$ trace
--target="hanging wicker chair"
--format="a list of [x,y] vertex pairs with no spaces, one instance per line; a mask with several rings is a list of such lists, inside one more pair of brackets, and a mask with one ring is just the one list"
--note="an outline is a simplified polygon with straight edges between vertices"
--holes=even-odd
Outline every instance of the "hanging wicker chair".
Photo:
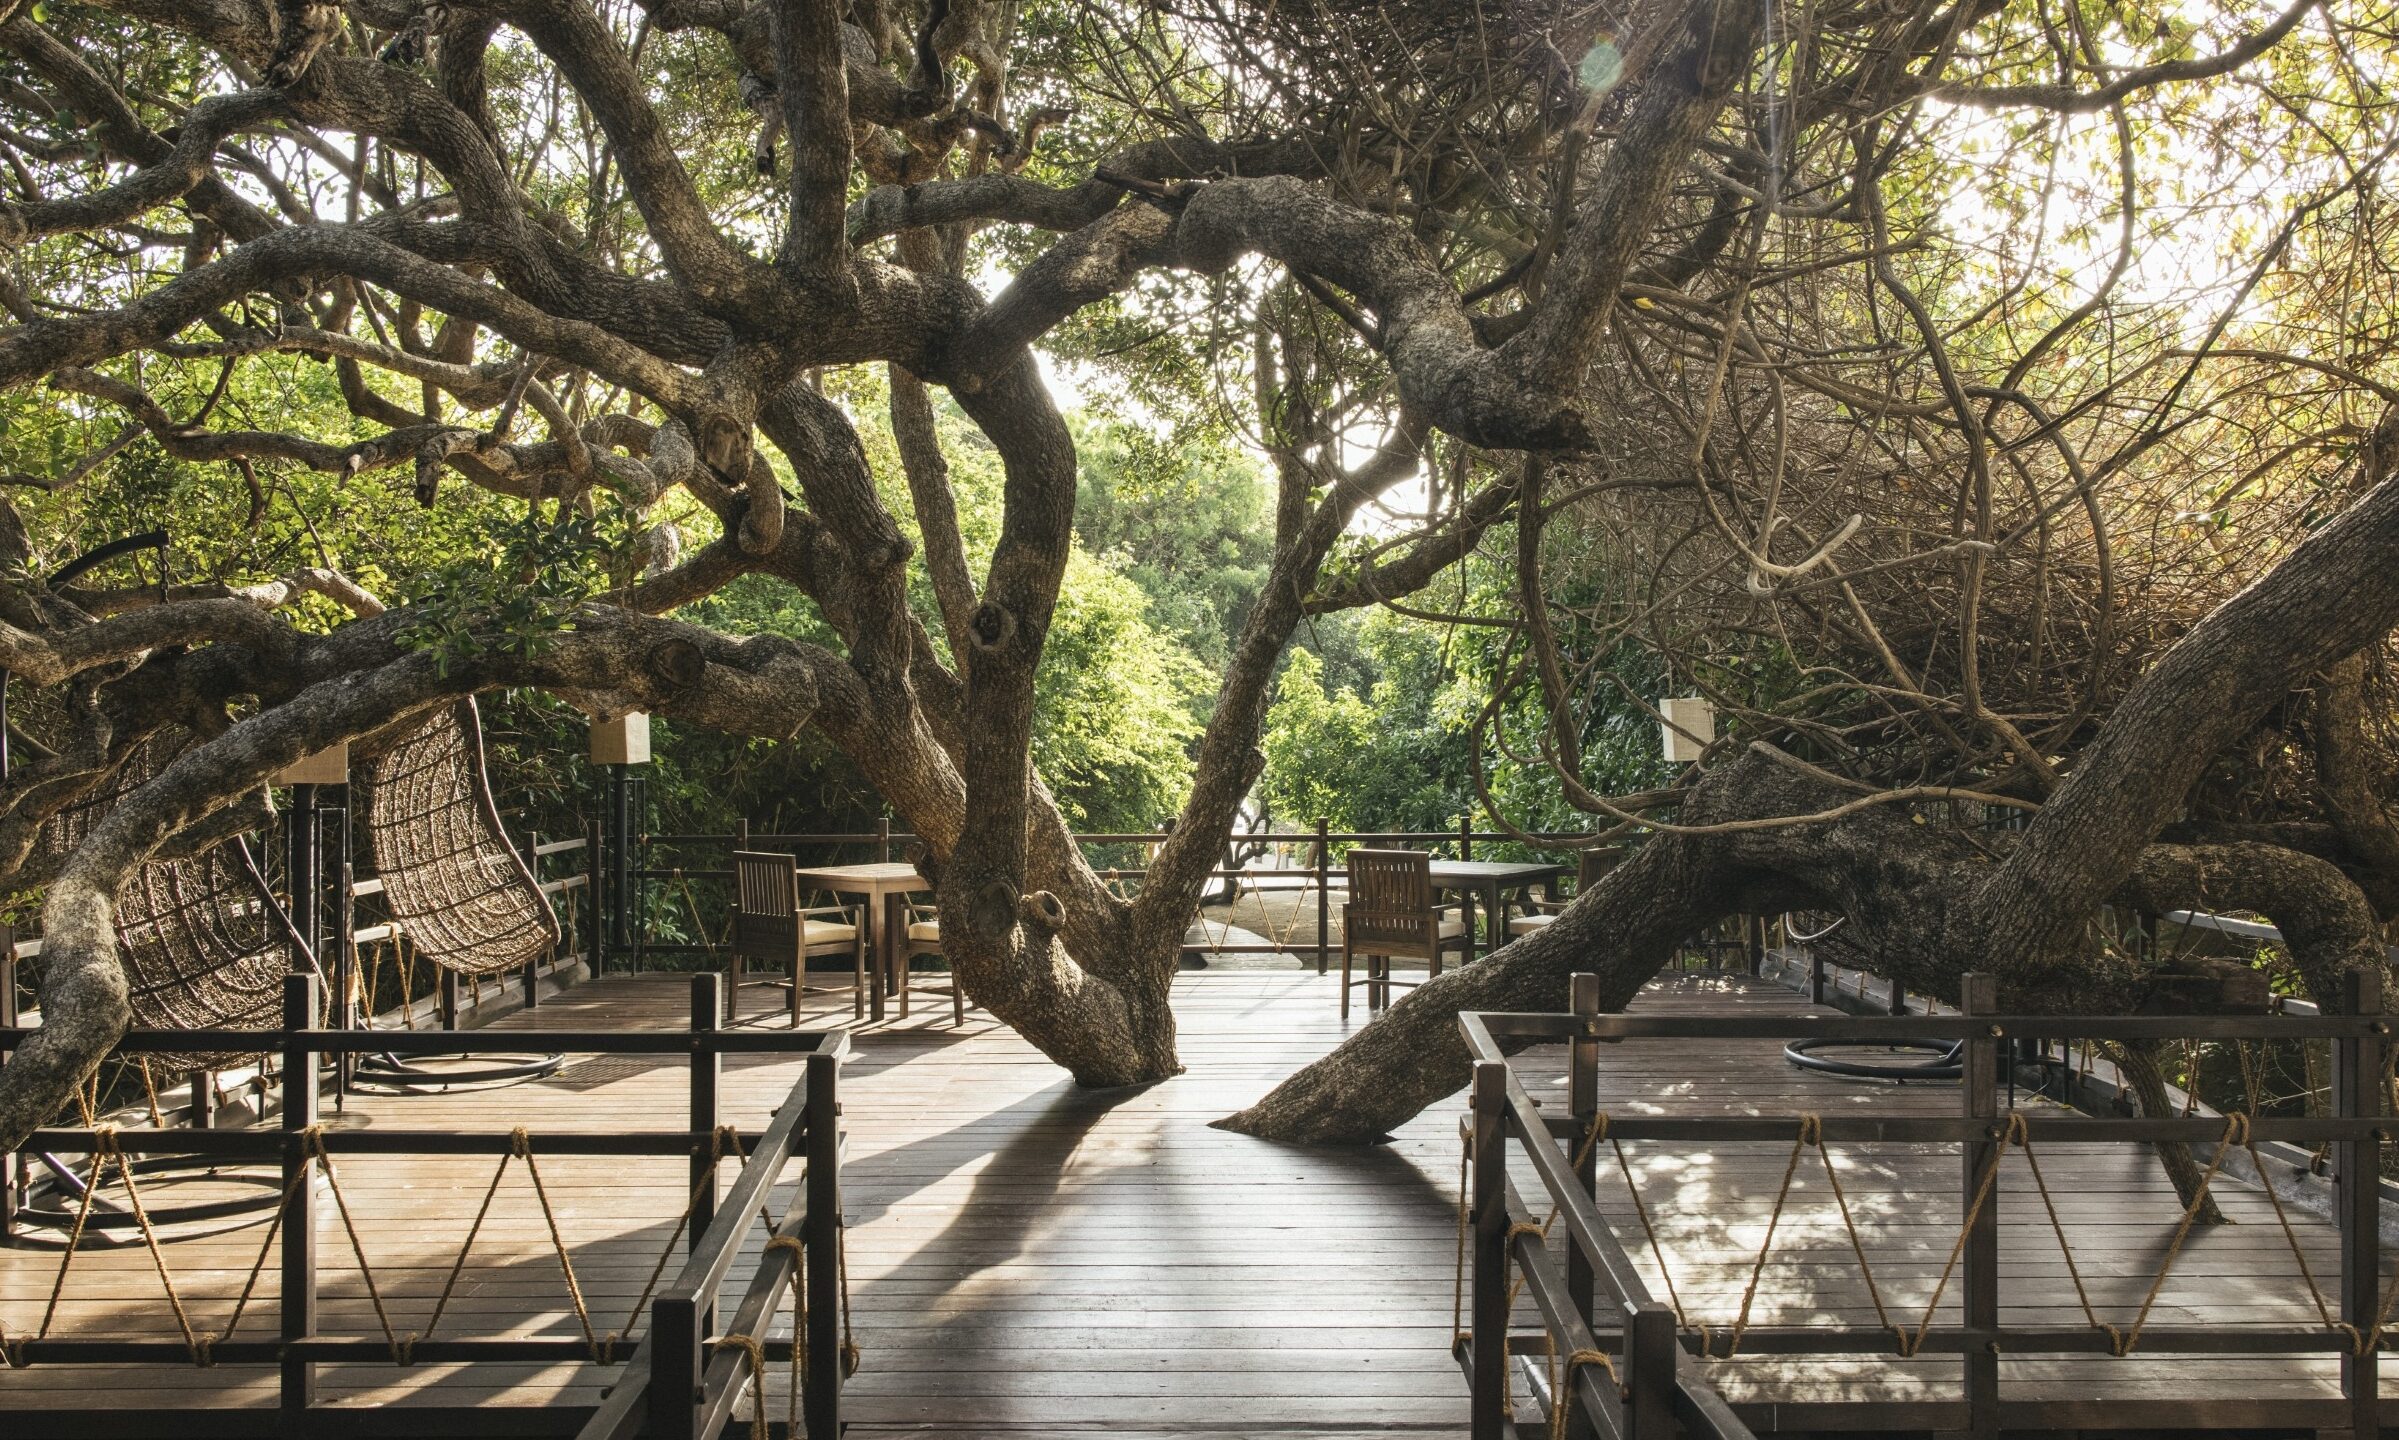
[[[284,980],[293,973],[315,973],[316,959],[265,882],[246,840],[235,836],[195,856],[145,862],[120,887],[113,906],[119,958],[127,978],[133,1027],[147,1029],[249,1029],[272,1031],[280,1027]],[[147,783],[190,743],[187,731],[161,731],[140,743],[102,787],[47,822],[43,841],[53,856],[71,853],[126,794]],[[222,1069],[256,1060],[269,1046],[255,1052],[152,1056],[152,1063],[168,1070]]]
[[[423,957],[455,976],[473,978],[523,970],[530,995],[533,962],[554,951],[564,932],[535,874],[505,836],[490,789],[478,711],[470,698],[439,712],[372,762],[367,779],[365,806],[369,846],[392,927]],[[564,1056],[554,1053],[530,1053],[519,1057],[363,1056],[352,1073],[359,1083],[408,1091],[543,1078],[562,1068]]]
[[520,969],[553,950],[563,936],[559,921],[538,880],[502,830],[489,786],[478,714],[471,699],[442,711],[372,762],[365,806],[371,852],[392,922],[424,958],[464,976],[486,976]]
[[[280,1030],[285,977],[317,970],[315,958],[271,892],[245,839],[236,836],[193,856],[145,862],[120,887],[113,902],[118,958],[127,978],[133,1028]],[[154,1196],[145,1212],[81,1204],[83,1189],[98,1182],[99,1164],[79,1175],[60,1157],[41,1155],[50,1177],[29,1189],[17,1214],[27,1224],[108,1230],[221,1219],[275,1205],[281,1177],[275,1172],[196,1157],[150,1154],[130,1163],[145,1179],[182,1176],[236,1191],[234,1197],[164,1204]],[[51,818],[44,828],[43,845],[55,856],[65,856],[84,840],[123,797],[155,777],[191,740],[187,732],[168,729],[143,740],[96,792]],[[171,1073],[214,1071],[254,1063],[273,1051],[264,1044],[257,1051],[152,1053],[143,1062]],[[207,1079],[195,1073],[195,1096]]]

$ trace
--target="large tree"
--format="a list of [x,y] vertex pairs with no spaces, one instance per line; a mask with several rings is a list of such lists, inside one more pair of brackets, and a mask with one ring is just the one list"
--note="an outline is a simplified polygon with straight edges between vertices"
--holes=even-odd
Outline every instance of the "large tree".
[[[2308,963],[2361,958],[2382,782],[2359,700],[2319,708],[2324,801],[2241,832],[2160,841],[2209,765],[2399,618],[2399,490],[2386,486],[2373,356],[2225,340],[2245,301],[2303,302],[2264,278],[2354,226],[2356,285],[2380,275],[2371,226],[2380,106],[2380,21],[2315,9],[2187,22],[1991,0],[1779,8],[1746,0],[1399,6],[689,0],[0,4],[11,279],[0,378],[122,427],[99,450],[150,447],[260,496],[290,467],[379,488],[396,476],[437,512],[469,489],[521,503],[533,517],[486,567],[381,608],[329,564],[174,588],[48,582],[57,541],[37,524],[0,525],[0,663],[47,700],[48,729],[0,790],[0,865],[45,886],[44,1031],[0,1072],[0,1149],[55,1109],[125,1023],[109,901],[133,865],[241,822],[279,765],[477,690],[520,686],[774,738],[812,727],[851,758],[927,843],[949,954],[968,992],[1089,1085],[1146,1082],[1177,1070],[1170,988],[1184,932],[1247,790],[1277,660],[1309,614],[1408,598],[1503,537],[1521,603],[1503,617],[1517,661],[1490,743],[1547,756],[1576,804],[1654,838],[1545,936],[1418,994],[1240,1121],[1284,1136],[1369,1136],[1449,1088],[1458,1005],[1557,1003],[1569,968],[1601,967],[1621,1000],[1690,928],[1734,909],[1829,907],[1922,989],[1979,967],[2056,1003],[2136,1003],[2155,984],[2090,927],[2115,894],[2280,905],[2309,865]],[[1113,359],[1164,351],[1221,380],[1276,470],[1272,564],[1227,659],[1184,809],[1134,900],[1116,898],[1083,861],[1030,759],[1040,663],[1072,543],[1078,459],[1033,352]],[[2187,217],[2278,166],[2289,223],[2248,245],[2257,271],[2196,333],[2117,303],[2159,181],[2139,157],[2206,130],[2248,168],[2170,200]],[[1629,798],[1588,791],[1578,737],[1627,633],[1726,698],[1738,736],[1675,787]],[[2110,539],[2110,506],[2156,504],[2208,443],[2241,457],[2242,556],[2146,536],[2136,565]],[[930,386],[947,390],[1003,462],[1003,524],[980,571],[968,560]],[[200,739],[60,862],[39,854],[40,825],[168,724]],[[672,612],[753,574],[808,596],[839,643],[720,636]],[[839,373],[880,365],[911,525],[886,506]],[[328,366],[351,424],[336,434],[225,391]],[[1928,837],[1924,806],[1964,801],[2030,812],[2020,831]],[[614,537],[601,586],[559,583],[567,518]],[[1603,605],[1555,606],[1546,577],[1568,562],[1626,577]],[[2067,248],[2122,217],[2088,274],[2041,244],[2054,215]],[[29,478],[69,493],[108,458],[95,449]],[[2350,468],[2293,500],[2332,439],[2348,436]],[[1779,666],[1802,683],[1728,683]]]

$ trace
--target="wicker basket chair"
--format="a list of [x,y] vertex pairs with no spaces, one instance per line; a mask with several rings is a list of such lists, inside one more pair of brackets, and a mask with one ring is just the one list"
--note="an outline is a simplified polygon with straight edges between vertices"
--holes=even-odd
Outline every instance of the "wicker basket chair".
[[[223,1029],[277,1031],[281,1027],[284,981],[293,973],[316,973],[317,961],[267,884],[245,839],[237,835],[196,854],[146,862],[122,883],[114,899],[114,925],[134,1029]],[[152,779],[191,742],[188,732],[172,728],[143,739],[105,783],[46,823],[41,844],[56,857],[72,852],[125,796]],[[159,1155],[133,1161],[135,1172],[145,1175],[197,1173],[257,1192],[181,1205],[151,1200],[146,1212],[155,1224],[211,1220],[273,1205],[275,1183],[200,1158]],[[172,1073],[191,1072],[195,1124],[206,1124],[214,1094],[209,1072],[255,1063],[273,1050],[270,1042],[253,1051],[152,1053],[145,1063]],[[56,1183],[29,1190],[17,1218],[33,1224],[69,1226],[81,1208],[77,1198],[94,1176],[75,1174],[61,1159],[40,1157]],[[87,1228],[129,1228],[140,1218],[123,1210],[94,1207],[83,1220]]]
[[[563,929],[535,874],[505,835],[490,789],[478,711],[469,698],[439,711],[376,757],[367,771],[364,808],[369,849],[393,929],[449,977],[477,977],[522,972],[561,943]],[[385,1055],[359,1065],[359,1079],[407,1088],[530,1078],[555,1072],[562,1057],[547,1054],[464,1069],[408,1065]]]
[[[266,883],[245,838],[234,836],[192,856],[146,862],[120,886],[113,908],[119,958],[127,976],[133,1027],[146,1029],[279,1029],[283,984],[291,973],[315,973],[317,961]],[[145,738],[97,791],[55,815],[44,828],[44,846],[61,857],[77,847],[123,797],[155,777],[191,741],[187,732],[173,728]],[[264,1044],[255,1053],[155,1055],[152,1063],[170,1070],[222,1069],[253,1061],[272,1048]]]

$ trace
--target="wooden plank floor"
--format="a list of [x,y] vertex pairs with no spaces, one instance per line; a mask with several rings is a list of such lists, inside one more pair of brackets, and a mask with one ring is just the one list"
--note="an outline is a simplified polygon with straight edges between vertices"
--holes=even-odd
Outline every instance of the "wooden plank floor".
[[[1207,1128],[1344,1035],[1332,982],[1286,969],[1191,973],[1177,991],[1188,1074],[1136,1093],[1088,1094],[986,1016],[953,1029],[944,1000],[921,1003],[913,1020],[858,1027],[845,1081],[850,1274],[864,1367],[847,1393],[855,1433],[1349,1436],[1464,1433],[1465,1390],[1449,1354],[1458,1101],[1435,1106],[1384,1148],[1345,1154],[1286,1149]],[[1739,1307],[1789,1145],[1625,1147],[1689,1317],[1722,1330]],[[1953,1088],[1863,1085],[1796,1073],[1769,1043],[1634,1042],[1602,1049],[1602,1104],[1619,1113],[1947,1112]],[[488,1161],[345,1159],[341,1179],[387,1308],[403,1333],[423,1327],[491,1173]],[[534,1132],[683,1124],[684,1072],[676,1061],[591,1057],[545,1082],[449,1095],[355,1099],[337,1122]],[[686,1201],[680,1162],[557,1159],[541,1168],[602,1330],[624,1324]],[[2147,1287],[2179,1210],[2155,1164],[2130,1147],[2051,1145],[2042,1154],[2095,1305],[2121,1325]],[[1839,1146],[1835,1154],[1892,1314],[1919,1316],[1959,1224],[1958,1163],[1951,1152],[1904,1146]],[[2335,1393],[2329,1360],[2004,1358],[2010,1399],[2156,1399],[2161,1405],[2322,1399]],[[1887,1401],[1955,1398],[1955,1360],[1741,1358],[1708,1369],[1760,1428],[1870,1430]],[[2157,1321],[2306,1321],[2313,1313],[2261,1193],[2224,1180],[2218,1188],[2237,1225],[2195,1235],[2160,1298]],[[577,1334],[541,1214],[521,1168],[504,1184],[441,1335]],[[1873,1313],[1813,1159],[1801,1172],[1755,1301],[1755,1324],[1872,1323]],[[258,1369],[48,1367],[0,1373],[0,1407],[272,1405],[272,1375]],[[468,1367],[326,1366],[325,1398],[355,1404],[588,1402],[613,1372],[589,1365]],[[173,1336],[147,1253],[113,1242],[79,1256],[66,1284],[57,1334]],[[2081,1321],[2019,1159],[2004,1172],[2002,1264],[2010,1320]],[[506,1029],[680,1026],[689,1007],[681,976],[588,982],[497,1024]],[[166,1248],[178,1286],[203,1330],[220,1328],[258,1250],[256,1226],[176,1237]],[[1779,987],[1716,977],[1653,986],[1641,1008],[1801,1014],[1805,1002]],[[381,1336],[363,1280],[328,1204],[321,1245],[329,1333]],[[0,1321],[20,1335],[37,1324],[58,1268],[56,1248],[0,1249]],[[734,1058],[725,1067],[729,1118],[757,1127],[798,1077],[795,1063]],[[1612,1156],[1603,1156],[1601,1203],[1657,1292],[1666,1290]],[[2330,1275],[2335,1240],[2322,1221],[2295,1215],[2317,1275]],[[1521,1058],[1535,1095],[1564,1097],[1555,1054]],[[849,1024],[846,991],[810,995],[811,1023]],[[779,998],[764,987],[745,993],[745,1010],[759,1016]],[[244,1336],[268,1334],[270,1308],[252,1311]]]
[[[1739,1311],[1792,1148],[1790,1142],[1702,1145],[1634,1142],[1623,1147],[1686,1317],[1724,1337]],[[1853,1081],[1801,1072],[1782,1059],[1779,1042],[1629,1041],[1601,1048],[1601,1108],[1620,1114],[1957,1113],[1957,1088]],[[2337,1398],[2337,1363],[2330,1358],[2168,1356],[2137,1350],[2130,1357],[2002,1357],[2002,1396],[2007,1401],[2139,1402],[2162,1425],[2273,1425],[2292,1401]],[[2145,1146],[2043,1143],[2037,1154],[2093,1306],[2102,1321],[2128,1327],[2164,1258],[2182,1206]],[[1831,1151],[1891,1320],[1919,1323],[1962,1223],[1961,1164],[1953,1148],[1855,1143]],[[1854,1431],[1896,1423],[1876,1410],[1896,1402],[1959,1401],[1958,1359],[1877,1356],[1743,1357],[1705,1365],[1711,1381],[1759,1429]],[[2264,1192],[2223,1176],[2214,1191],[2233,1225],[2193,1230],[2158,1297],[2151,1324],[2317,1324],[2317,1313]],[[1752,1324],[1875,1326],[1878,1320],[1818,1160],[1804,1156],[1756,1293]],[[1999,1186],[2003,1320],[2075,1327],[2087,1323],[2020,1151],[2004,1161]],[[1808,1014],[1805,998],[1777,984],[1714,975],[1653,985],[1636,1006],[1651,1013]],[[1654,1294],[1664,1301],[1667,1287],[1616,1157],[1602,1152],[1598,1202]],[[2292,1220],[2314,1276],[2329,1287],[2337,1273],[2338,1237],[2328,1222],[2292,1209]],[[1549,1046],[1516,1060],[1533,1094],[1564,1104],[1563,1051]],[[1955,1277],[1939,1309],[1942,1323],[1961,1323]],[[1514,1172],[1528,1201],[1541,1192],[1527,1164]]]
[[[844,1078],[849,1266],[863,1367],[846,1394],[854,1434],[1463,1434],[1466,1390],[1450,1355],[1455,1112],[1431,1112],[1388,1149],[1339,1155],[1291,1150],[1207,1127],[1340,1040],[1336,991],[1310,971],[1191,973],[1177,990],[1187,1074],[1135,1093],[1084,1093],[1015,1036],[978,1013],[953,1029],[946,1000],[920,1000],[914,1019],[858,1027]],[[355,1098],[338,1122],[503,1130],[522,1123],[539,1136],[584,1128],[680,1126],[686,1101],[680,1062],[592,1057],[545,1082],[432,1096]],[[490,1161],[344,1159],[340,1175],[386,1305],[403,1333],[422,1327],[492,1170]],[[624,1323],[688,1195],[680,1161],[559,1159],[540,1165],[601,1329]],[[439,1334],[578,1334],[538,1207],[520,1168],[503,1188]],[[323,1392],[334,1404],[589,1401],[611,1372],[590,1365],[462,1367],[325,1366]],[[0,1406],[273,1404],[266,1369],[48,1367],[0,1373]],[[75,1261],[57,1334],[173,1336],[146,1251],[114,1244]],[[498,1023],[505,1029],[681,1026],[689,1010],[682,976],[588,982]],[[259,1229],[178,1238],[166,1247],[179,1288],[205,1328],[220,1328],[259,1248]],[[381,1336],[346,1240],[329,1212],[321,1239],[327,1333]],[[0,1320],[17,1334],[36,1326],[57,1269],[55,1248],[0,1250]],[[730,1058],[725,1069],[729,1119],[758,1126],[799,1076],[797,1064]],[[810,1023],[849,1023],[847,991],[811,993]],[[745,992],[744,1010],[761,1012],[781,999],[764,987]],[[269,1307],[244,1324],[245,1337],[272,1333]]]

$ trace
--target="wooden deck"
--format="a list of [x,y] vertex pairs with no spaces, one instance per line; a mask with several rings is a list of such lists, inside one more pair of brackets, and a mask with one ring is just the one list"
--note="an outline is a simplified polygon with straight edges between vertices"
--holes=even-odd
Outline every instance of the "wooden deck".
[[[1640,1141],[1624,1147],[1688,1321],[1710,1326],[1720,1347],[1739,1310],[1793,1146],[1785,1141],[1692,1146]],[[2148,1428],[2281,1429],[2292,1424],[2291,1401],[2338,1401],[2337,1362],[2329,1357],[2237,1356],[2180,1357],[2137,1350],[2130,1356],[2001,1357],[2002,1394],[2007,1402],[2140,1402]],[[1786,1063],[1776,1042],[1630,1041],[1600,1048],[1600,1108],[1616,1114],[1957,1114],[1955,1085],[1892,1085],[1807,1074]],[[2183,1207],[2145,1145],[2042,1143],[2037,1155],[2098,1318],[2127,1328],[2164,1258]],[[1710,1381],[1760,1433],[1940,1428],[1941,1422],[1897,1413],[1896,1405],[1962,1401],[1958,1359],[1880,1356],[1742,1357],[1704,1364]],[[1922,1317],[1962,1223],[1961,1164],[1954,1148],[1859,1143],[1831,1148],[1891,1320],[1914,1326]],[[2318,1324],[2316,1311],[2266,1195],[2226,1174],[2213,1191],[2233,1225],[2193,1230],[2158,1297],[2151,1324]],[[1877,1325],[1877,1316],[1816,1157],[1803,1158],[1751,1311],[1755,1325]],[[2011,1152],[2000,1176],[2002,1320],[2081,1327],[2086,1322],[2024,1158]],[[1654,985],[1635,1008],[1659,1013],[1809,1014],[1804,997],[1771,982],[1712,975]],[[1597,1201],[1654,1295],[1668,1292],[1615,1155],[1601,1153]],[[2337,1271],[2337,1235],[2329,1222],[2294,1208],[2290,1216],[2317,1280],[2329,1288]],[[1545,1048],[1515,1061],[1536,1098],[1564,1097],[1564,1052]],[[1959,1286],[1953,1278],[1940,1309],[1943,1324],[1959,1323]],[[1526,1165],[1517,1182],[1529,1198],[1541,1193]],[[2051,1427],[2087,1423],[2065,1413]]]
[[[953,1030],[945,1001],[918,1005],[915,1019],[857,1028],[845,1082],[850,1277],[864,1365],[844,1398],[855,1434],[1342,1436],[1465,1433],[1466,1389],[1449,1354],[1458,1103],[1436,1106],[1385,1148],[1347,1154],[1286,1149],[1206,1127],[1340,1040],[1336,988],[1311,973],[1286,970],[1187,974],[1178,991],[1188,1074],[1136,1093],[1083,1094],[1029,1047],[979,1014]],[[1690,1317],[1722,1329],[1739,1306],[1789,1145],[1632,1146],[1631,1162]],[[1602,1051],[1602,1105],[1616,1113],[1949,1110],[1956,1091],[1843,1082],[1796,1073],[1773,1046],[1632,1042]],[[2009,1398],[2155,1398],[2159,1425],[2271,1425],[2278,1405],[2335,1395],[2331,1361],[2138,1355],[2126,1360],[2005,1358]],[[439,1096],[355,1098],[337,1123],[422,1125],[545,1132],[684,1123],[684,1078],[678,1062],[586,1057],[548,1081]],[[421,1327],[490,1175],[489,1161],[353,1158],[341,1163],[341,1184],[398,1328]],[[541,1166],[601,1328],[623,1324],[686,1199],[681,1162],[557,1159]],[[2046,1146],[2041,1155],[2101,1315],[2122,1324],[2146,1289],[2179,1210],[2155,1164],[2129,1147]],[[1918,1315],[1959,1225],[1954,1154],[1900,1146],[1840,1146],[1835,1153],[1894,1315]],[[1717,1384],[1760,1429],[1853,1431],[1881,1426],[1888,1401],[1955,1398],[1955,1360],[1741,1358],[1708,1366]],[[2193,1237],[2160,1301],[2160,1321],[2308,1320],[2313,1314],[2261,1193],[2224,1179],[2218,1192],[2238,1224]],[[577,1334],[539,1208],[520,1168],[503,1188],[442,1334]],[[1802,1171],[1756,1301],[1756,1324],[1874,1320],[1813,1160]],[[261,1369],[41,1367],[0,1373],[0,1408],[273,1404],[273,1374]],[[595,1366],[325,1367],[325,1396],[339,1403],[524,1405],[594,1395],[611,1373]],[[59,1334],[173,1336],[147,1252],[113,1242],[76,1260]],[[2020,1158],[2004,1172],[2003,1275],[2014,1319],[2081,1320]],[[680,976],[588,982],[497,1024],[508,1029],[681,1026],[689,1006]],[[254,1226],[173,1239],[167,1261],[203,1329],[220,1328],[262,1238]],[[330,1204],[321,1236],[327,1333],[382,1334]],[[1804,1001],[1780,987],[1715,977],[1655,986],[1642,1007],[1804,1011]],[[0,1249],[0,1321],[18,1335],[37,1324],[57,1268],[56,1248]],[[730,1118],[755,1127],[797,1079],[797,1063],[735,1058],[725,1065]],[[1600,1202],[1655,1291],[1665,1292],[1612,1156],[1603,1156]],[[2297,1216],[2320,1278],[2332,1272],[2330,1228]],[[811,994],[812,1020],[848,1025],[847,992]],[[1552,1058],[1523,1058],[1536,1096],[1551,1094]],[[744,1009],[762,1013],[780,996],[757,987]],[[242,1333],[267,1334],[266,1309]]]
[[[853,1433],[1191,1435],[1463,1434],[1466,1389],[1449,1354],[1456,1148],[1454,1112],[1429,1113],[1387,1150],[1342,1155],[1293,1151],[1207,1127],[1340,1039],[1336,991],[1310,971],[1186,975],[1178,994],[1187,1075],[1135,1093],[1082,1093],[1031,1048],[978,1013],[953,1030],[947,1000],[918,1004],[913,1020],[858,1027],[844,1079],[849,1270],[863,1366],[844,1395]],[[619,1125],[680,1126],[687,1098],[679,1062],[590,1057],[545,1082],[435,1096],[354,1098],[338,1124],[454,1127],[542,1134]],[[490,1161],[343,1160],[340,1179],[398,1329],[422,1326],[490,1175]],[[688,1195],[680,1161],[559,1159],[541,1163],[581,1280],[604,1329],[623,1323]],[[441,1334],[578,1334],[538,1207],[520,1168],[504,1186]],[[0,1373],[0,1407],[274,1405],[271,1370],[47,1366]],[[324,1366],[321,1390],[334,1404],[589,1401],[610,1373],[593,1366]],[[117,1243],[76,1260],[57,1334],[169,1337],[176,1334],[145,1250]],[[679,975],[584,983],[497,1024],[506,1028],[681,1027],[689,1008]],[[220,1328],[259,1248],[255,1226],[176,1240],[166,1247],[177,1283],[206,1329]],[[381,1335],[337,1219],[328,1213],[322,1233],[326,1334]],[[37,1324],[57,1266],[56,1248],[0,1249],[0,1321],[19,1334]],[[797,1078],[797,1064],[728,1058],[724,1093],[731,1120],[756,1127]],[[850,1023],[846,990],[810,994],[811,1023]],[[745,1011],[780,1004],[779,991],[745,991]],[[243,1335],[270,1334],[271,1308],[245,1322]]]

